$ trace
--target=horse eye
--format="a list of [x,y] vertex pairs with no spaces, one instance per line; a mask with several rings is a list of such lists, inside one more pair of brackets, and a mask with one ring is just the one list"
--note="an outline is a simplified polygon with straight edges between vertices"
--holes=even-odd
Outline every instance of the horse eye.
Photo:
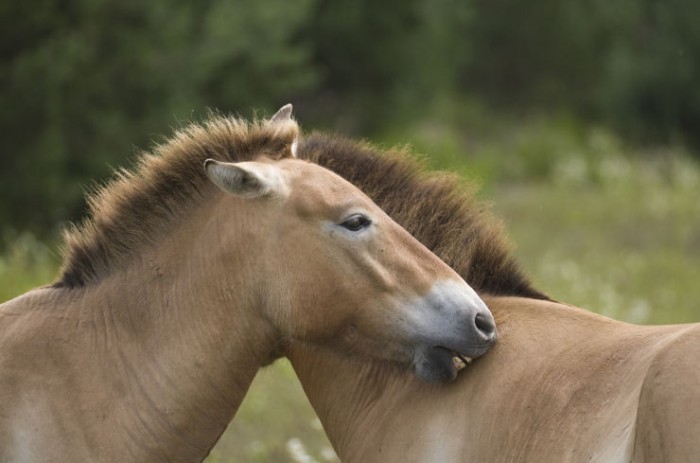
[[368,226],[372,223],[369,218],[362,214],[354,214],[340,224],[343,227],[351,231],[358,231]]

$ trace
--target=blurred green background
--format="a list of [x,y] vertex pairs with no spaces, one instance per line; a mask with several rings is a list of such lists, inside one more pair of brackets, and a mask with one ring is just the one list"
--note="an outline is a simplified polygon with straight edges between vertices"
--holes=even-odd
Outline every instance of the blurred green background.
[[[501,0],[422,0],[352,1],[302,0],[234,1],[36,0],[0,3],[0,302],[55,278],[59,266],[58,231],[68,221],[79,220],[84,213],[84,190],[108,178],[114,167],[126,166],[155,140],[191,120],[206,117],[208,107],[249,117],[257,112],[268,114],[290,101],[304,129],[326,129],[368,139],[382,146],[409,143],[431,168],[449,169],[475,185],[504,221],[523,266],[541,288],[555,298],[638,324],[700,321],[700,166],[700,2],[693,0],[581,0],[577,2]],[[334,462],[334,456],[287,363],[280,362],[260,374],[233,424],[208,462]]]

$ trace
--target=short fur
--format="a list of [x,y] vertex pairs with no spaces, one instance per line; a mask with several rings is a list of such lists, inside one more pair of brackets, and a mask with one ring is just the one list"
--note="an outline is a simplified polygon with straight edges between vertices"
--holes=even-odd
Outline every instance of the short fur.
[[[79,287],[102,278],[134,252],[154,239],[176,215],[184,211],[193,198],[201,197],[204,189],[210,187],[201,164],[208,158],[224,161],[245,161],[258,152],[279,153],[298,134],[295,126],[289,130],[272,129],[262,121],[250,123],[230,117],[215,116],[203,124],[194,124],[177,132],[173,138],[156,147],[153,154],[143,154],[134,173],[123,169],[115,179],[89,197],[90,214],[83,224],[67,231],[64,269],[56,287]],[[544,295],[532,287],[511,254],[500,225],[480,203],[450,175],[429,173],[403,150],[383,152],[369,145],[330,135],[316,133],[301,142],[298,156],[329,168],[359,187],[402,226],[457,271],[477,292],[547,299]]]
[[544,294],[534,289],[510,252],[510,247],[504,236],[501,224],[494,219],[485,205],[477,201],[471,192],[460,186],[456,176],[443,173],[429,173],[404,150],[381,151],[368,144],[355,142],[341,137],[313,133],[300,145],[300,157],[309,159],[335,172],[360,188],[392,218],[460,274],[469,285],[480,293],[528,297],[538,299],[549,299]]
[[[93,216],[71,236],[65,281],[84,287],[39,287],[0,305],[0,462],[202,462],[235,415],[260,366],[278,346],[291,342],[302,342],[403,369],[431,381],[447,381],[456,375],[450,352],[476,358],[492,347],[496,339],[495,321],[481,298],[448,266],[390,218],[360,190],[337,175],[313,163],[289,157],[295,143],[296,125],[290,118],[291,106],[286,106],[268,123],[253,124],[221,119],[187,129],[157,150],[161,156],[147,156],[134,173],[123,173],[92,200]],[[207,157],[262,157],[251,162],[223,163],[201,162]],[[364,213],[372,225],[354,231],[347,217]],[[261,196],[251,191],[263,184],[270,188]],[[228,176],[241,169],[251,176]]]
[[290,156],[289,146],[298,136],[297,123],[270,125],[263,120],[250,122],[232,117],[215,116],[203,124],[193,124],[176,132],[172,138],[156,146],[152,154],[144,153],[139,159],[135,171],[120,169],[115,179],[88,196],[89,216],[81,225],[72,227],[65,232],[64,264],[61,276],[54,287],[80,287],[104,277],[117,266],[144,246],[154,241],[174,218],[185,212],[188,206],[206,191],[213,191],[202,166],[207,158],[229,162],[247,161],[262,153],[274,158]]

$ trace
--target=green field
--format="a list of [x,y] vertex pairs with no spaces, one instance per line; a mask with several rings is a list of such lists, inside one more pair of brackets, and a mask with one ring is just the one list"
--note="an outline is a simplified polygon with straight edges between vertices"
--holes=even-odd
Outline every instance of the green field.
[[[530,127],[529,133],[517,133],[506,140],[464,144],[433,128],[417,131],[412,143],[427,156],[431,166],[447,168],[477,181],[483,187],[480,196],[492,204],[497,215],[502,218],[522,264],[540,288],[554,298],[617,318],[638,323],[670,323],[700,321],[700,168],[679,149],[642,150],[634,155],[606,132]],[[288,363],[280,362],[260,372],[236,419],[213,452],[208,462],[313,462],[336,461]],[[5,237],[7,251],[0,259],[0,300],[6,300],[30,288],[52,281],[59,266],[54,245],[45,245],[25,234]]]

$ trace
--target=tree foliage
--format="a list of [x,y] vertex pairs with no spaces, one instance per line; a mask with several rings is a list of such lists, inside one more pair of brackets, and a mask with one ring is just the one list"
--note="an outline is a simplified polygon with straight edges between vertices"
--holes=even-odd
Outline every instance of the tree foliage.
[[44,230],[52,224],[81,215],[83,190],[96,178],[104,178],[112,166],[125,165],[139,148],[147,148],[153,136],[205,113],[207,107],[249,115],[255,108],[270,111],[291,100],[297,104],[309,125],[341,126],[343,130],[365,134],[418,117],[431,117],[444,101],[476,100],[497,110],[565,110],[584,118],[608,122],[632,137],[655,142],[682,141],[700,145],[700,85],[700,29],[694,23],[700,15],[700,3],[688,0],[582,0],[578,2],[501,0],[291,0],[203,0],[198,2],[115,0],[37,0],[33,2],[3,2],[0,6],[0,100],[3,104],[0,121],[0,226]]

